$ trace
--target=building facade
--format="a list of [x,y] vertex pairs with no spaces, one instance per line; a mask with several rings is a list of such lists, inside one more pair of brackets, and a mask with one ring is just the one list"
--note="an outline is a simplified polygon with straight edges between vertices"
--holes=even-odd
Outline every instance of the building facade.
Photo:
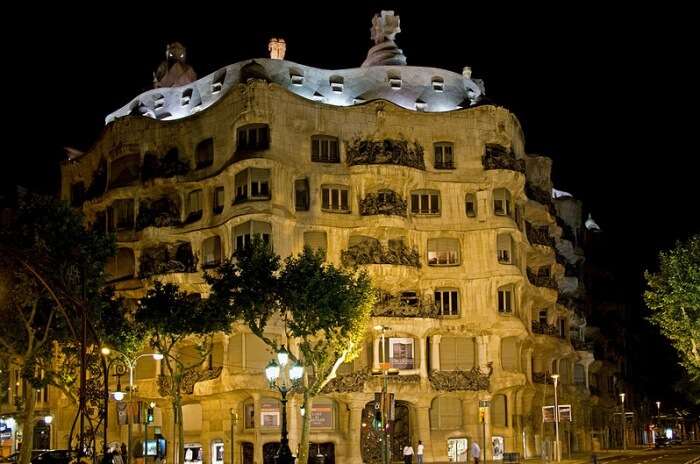
[[[558,404],[571,405],[572,421],[560,425],[562,453],[596,448],[592,395],[595,361],[584,316],[577,303],[585,293],[577,267],[585,259],[575,237],[584,231],[580,202],[552,188],[550,159],[526,154],[521,124],[507,109],[486,103],[483,82],[473,79],[469,67],[460,74],[436,68],[410,66],[394,41],[399,17],[385,11],[373,20],[374,43],[362,68],[323,70],[284,60],[284,40],[270,45],[274,58],[243,61],[183,85],[182,74],[195,75],[182,61],[159,68],[160,76],[181,86],[157,86],[107,117],[105,129],[88,153],[74,155],[62,167],[62,197],[83,210],[92,226],[117,234],[118,253],[107,269],[119,294],[136,301],[156,279],[207,295],[202,273],[260,234],[281,257],[298,253],[305,246],[324,249],[329,263],[366,268],[381,291],[360,357],[343,368],[314,403],[311,442],[331,462],[359,464],[378,461],[377,432],[372,428],[375,394],[381,390],[381,378],[370,375],[385,360],[400,373],[388,380],[395,402],[391,449],[396,457],[405,444],[424,441],[426,462],[465,461],[472,439],[486,445],[486,459],[505,451],[530,457],[552,449],[553,423],[543,423],[541,407],[555,404],[551,373],[558,373]],[[234,326],[229,333],[217,334],[214,352],[204,367],[208,378],[192,385],[183,414],[188,463],[270,463],[279,441],[279,401],[264,379],[263,369],[273,354],[244,326]],[[155,421],[147,432],[135,426],[136,438],[159,433],[172,444],[174,414],[157,389],[158,362],[143,357],[136,367],[137,398],[157,402]],[[54,446],[64,447],[75,409],[54,391]],[[117,402],[110,403],[110,442],[126,442],[126,426],[120,425]],[[293,398],[288,409],[292,450],[299,441],[300,406]],[[272,324],[270,334],[294,349],[294,340],[284,340],[281,324]],[[374,325],[388,326],[383,349]],[[174,459],[173,446],[168,446],[168,459]]]

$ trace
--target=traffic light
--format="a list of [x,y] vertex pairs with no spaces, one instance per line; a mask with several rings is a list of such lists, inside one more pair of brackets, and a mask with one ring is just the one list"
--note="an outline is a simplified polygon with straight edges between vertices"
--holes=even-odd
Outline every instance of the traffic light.
[[154,408],[149,406],[147,409],[146,420],[147,423],[149,424],[153,422],[154,420]]

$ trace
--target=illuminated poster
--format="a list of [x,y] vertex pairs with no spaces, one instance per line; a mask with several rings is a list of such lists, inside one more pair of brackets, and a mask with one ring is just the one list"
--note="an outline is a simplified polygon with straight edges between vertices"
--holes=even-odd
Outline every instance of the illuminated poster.
[[330,403],[323,403],[319,404],[313,404],[310,419],[310,424],[312,428],[331,428],[334,426],[333,421],[333,405]]
[[200,443],[188,443],[184,445],[185,451],[185,464],[202,464],[202,447]]
[[452,438],[447,440],[448,446],[448,456],[449,462],[467,462],[468,454],[468,438]]
[[492,452],[493,460],[503,460],[504,446],[504,438],[501,436],[492,436]]
[[278,400],[272,399],[266,398],[268,399],[262,399],[260,405],[261,403],[260,419],[262,427],[280,427],[280,408]]

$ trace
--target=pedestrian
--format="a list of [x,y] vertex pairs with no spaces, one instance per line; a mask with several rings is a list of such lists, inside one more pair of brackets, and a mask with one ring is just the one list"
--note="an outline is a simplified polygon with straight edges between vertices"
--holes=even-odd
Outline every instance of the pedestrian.
[[481,450],[476,440],[474,440],[473,442],[472,440],[471,453],[474,460],[474,464],[480,464]]
[[412,464],[412,457],[414,453],[414,451],[411,445],[407,444],[403,449],[404,464]]
[[125,463],[130,464],[128,457],[128,450],[126,445],[123,441],[120,448],[121,452],[120,453],[122,457],[122,459]]
[[119,450],[115,450],[113,454],[112,460],[113,464],[124,464],[124,463]]
[[416,450],[417,464],[423,464],[424,446],[421,440],[419,440],[418,443]]

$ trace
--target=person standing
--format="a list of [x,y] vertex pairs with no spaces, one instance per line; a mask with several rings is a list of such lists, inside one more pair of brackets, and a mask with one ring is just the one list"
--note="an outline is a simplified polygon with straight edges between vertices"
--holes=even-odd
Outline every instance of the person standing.
[[124,464],[123,460],[120,454],[119,450],[115,450],[113,454],[112,459],[113,464]]
[[411,445],[407,444],[403,449],[404,464],[412,464],[412,457],[414,453],[414,451]]
[[419,440],[418,443],[416,450],[417,464],[423,464],[424,449],[424,445],[423,445],[421,440]]
[[472,440],[471,453],[474,460],[474,464],[479,464],[481,455],[481,450],[476,440],[474,440],[473,442]]

